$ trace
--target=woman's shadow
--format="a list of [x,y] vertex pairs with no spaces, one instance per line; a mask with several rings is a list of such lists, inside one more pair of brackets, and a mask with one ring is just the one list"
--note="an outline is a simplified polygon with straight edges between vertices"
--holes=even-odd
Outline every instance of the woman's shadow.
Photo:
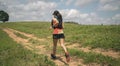
[[54,59],[52,58],[50,58],[54,60],[58,60],[68,66],[70,65],[61,58],[63,56],[58,56]]

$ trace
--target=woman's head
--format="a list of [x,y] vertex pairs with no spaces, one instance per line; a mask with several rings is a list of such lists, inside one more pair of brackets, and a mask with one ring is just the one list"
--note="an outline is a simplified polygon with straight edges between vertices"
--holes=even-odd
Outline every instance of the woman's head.
[[60,14],[59,11],[55,10],[53,13],[54,16],[58,16]]
[[56,19],[60,22],[59,23],[58,27],[61,28],[62,28],[62,23],[63,21],[62,16],[58,10],[56,10],[53,12],[53,16],[56,18],[58,18]]
[[54,17],[57,18],[61,23],[62,21],[62,16],[58,10],[55,10],[53,13]]

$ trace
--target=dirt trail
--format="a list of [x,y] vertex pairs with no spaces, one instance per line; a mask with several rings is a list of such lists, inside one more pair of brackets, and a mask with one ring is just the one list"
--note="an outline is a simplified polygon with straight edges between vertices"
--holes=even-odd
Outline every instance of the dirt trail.
[[45,41],[47,39],[41,39],[36,37],[32,34],[27,34],[23,32],[18,31],[13,29],[7,28],[7,29],[12,31],[13,32],[19,33],[29,38],[30,38],[41,41]]
[[120,58],[120,52],[118,52],[111,50],[105,50],[101,48],[92,49],[91,47],[81,47],[80,44],[76,43],[74,44],[66,46],[69,48],[73,48],[73,47],[78,50],[81,50],[85,52],[93,52],[101,54],[105,56],[109,56],[117,59],[118,58]]
[[[3,31],[5,31],[9,36],[10,37],[15,41],[20,44],[25,48],[35,52],[35,53],[39,54],[43,54],[48,56],[50,60],[50,51],[52,50],[46,50],[45,46],[46,48],[46,45],[41,45],[37,46],[33,44],[30,42],[29,43],[29,39],[32,39],[41,41],[45,41],[48,39],[42,39],[38,38],[31,34],[29,34],[22,32],[12,29],[8,28],[4,28]],[[55,64],[58,66],[80,66],[78,65],[83,66],[89,66],[84,64],[83,65],[83,60],[82,59],[78,59],[73,57],[71,57],[72,60],[68,63],[66,63],[66,60],[64,56],[62,55],[63,56],[59,55],[58,54],[58,59],[56,60],[51,60],[56,63]],[[19,33],[27,37],[29,38],[27,39],[25,39],[20,37],[15,34],[15,32]],[[36,50],[38,51],[35,51]]]

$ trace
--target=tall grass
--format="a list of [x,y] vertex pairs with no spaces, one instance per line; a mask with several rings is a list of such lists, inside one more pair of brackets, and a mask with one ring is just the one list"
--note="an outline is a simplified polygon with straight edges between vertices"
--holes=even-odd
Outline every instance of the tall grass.
[[43,55],[39,55],[32,52],[24,48],[19,44],[15,42],[10,38],[9,38],[7,34],[0,29],[0,66],[55,66],[55,64],[51,61],[49,60],[47,56]]

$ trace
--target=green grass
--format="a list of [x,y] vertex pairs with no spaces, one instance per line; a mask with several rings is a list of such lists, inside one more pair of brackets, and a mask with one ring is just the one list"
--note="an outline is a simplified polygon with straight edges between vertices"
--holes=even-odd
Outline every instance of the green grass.
[[0,29],[0,66],[55,66],[55,64],[51,61],[49,60],[47,56],[43,55],[39,55],[32,52],[28,50],[23,48],[20,44],[18,44],[15,42],[10,38],[9,38],[7,34]]
[[47,38],[47,35],[48,37],[51,33],[51,30],[49,28],[50,24],[46,22],[41,22],[43,23],[37,22],[20,22],[16,23],[18,22],[15,22],[11,23],[2,23],[1,26],[4,27],[8,27],[19,30],[23,32],[30,33],[30,34],[34,34],[39,37],[46,38]]
[[[92,48],[96,48],[100,47],[98,48],[108,49],[112,49],[118,51],[120,51],[120,25],[82,25],[67,23],[65,23],[65,28],[64,30],[66,38],[66,41],[72,43],[77,43],[75,42],[82,44],[82,46],[91,46]],[[18,22],[20,23],[15,22],[13,23],[1,23],[0,25],[3,27],[8,27],[19,30],[20,31],[21,31],[33,34],[37,36],[37,37],[44,38],[48,38],[46,37],[51,36],[52,32],[53,31],[49,29],[50,23],[46,22]]]
[[101,66],[103,66],[103,64],[106,64],[108,66],[119,66],[120,64],[120,59],[116,59],[106,56],[100,55],[102,54],[97,54],[92,52],[86,53],[82,51],[74,49],[69,49],[70,53],[72,56],[76,56],[77,58],[81,58],[85,61],[83,62],[87,64],[92,63],[96,63],[101,64]]
[[[120,25],[79,25],[77,24],[65,23],[65,28],[64,30],[66,38],[65,40],[71,44],[74,43],[78,43],[82,45],[83,46],[89,46],[93,48],[102,48],[106,50],[109,49],[111,49],[119,52],[120,50]],[[49,29],[50,23],[46,22],[17,22],[19,23],[15,22],[11,22],[13,23],[1,23],[0,25],[2,28],[7,27],[11,28],[24,32],[28,33],[33,34],[38,37],[43,38],[45,38],[49,40],[49,41],[44,42],[40,43],[39,42],[39,41],[31,39],[30,42],[32,42],[32,43],[37,45],[44,44],[49,47],[49,46],[52,41],[52,37],[50,40],[50,38],[48,39],[47,37],[52,35],[52,30]],[[115,59],[111,57],[101,55],[103,54],[91,53],[93,52],[86,53],[82,51],[80,51],[72,48],[70,49],[69,50],[69,51],[72,56],[76,56],[77,58],[81,58],[83,59],[85,63],[94,63],[103,64],[107,64],[111,66],[119,66],[120,64],[120,58],[116,59]],[[63,53],[62,49],[59,46],[58,49],[58,54]],[[51,48],[47,48],[47,50],[52,50]],[[45,60],[44,58],[43,62]]]
[[76,42],[82,44],[82,46],[90,46],[94,48],[99,48],[97,47],[107,49],[112,49],[118,51],[120,51],[120,39],[119,41],[120,37],[120,26],[118,25],[103,25],[105,26],[99,25],[84,25],[70,24],[66,24],[66,28],[65,31],[67,39],[65,39],[69,42],[76,43]]

